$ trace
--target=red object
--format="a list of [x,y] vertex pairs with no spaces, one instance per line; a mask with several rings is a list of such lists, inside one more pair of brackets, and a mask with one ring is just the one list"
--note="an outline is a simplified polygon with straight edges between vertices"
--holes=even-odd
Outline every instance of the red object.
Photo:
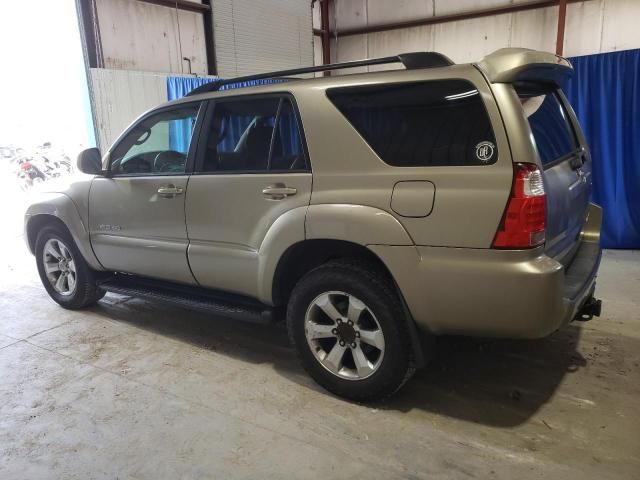
[[23,170],[28,170],[32,168],[32,166],[30,162],[25,162],[21,164],[20,168]]
[[504,249],[517,249],[532,248],[543,244],[545,240],[546,196],[542,179],[542,173],[537,165],[528,163],[515,163],[514,168],[514,176],[511,193],[500,225],[496,233],[492,247]]

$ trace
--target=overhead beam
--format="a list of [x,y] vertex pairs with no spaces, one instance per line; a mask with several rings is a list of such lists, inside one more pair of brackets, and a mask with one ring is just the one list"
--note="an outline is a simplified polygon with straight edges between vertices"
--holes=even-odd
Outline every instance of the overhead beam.
[[[353,28],[335,31],[328,31],[329,35],[334,35],[340,37],[380,32],[429,25],[472,19],[531,10],[556,6],[563,0],[536,0],[524,3],[513,4],[485,9],[423,18],[409,21],[397,22]],[[589,0],[566,0],[566,3],[579,3]],[[314,35],[323,35],[323,29],[318,30],[314,29]]]
[[200,13],[209,12],[211,11],[211,7],[208,2],[202,3],[198,3],[192,2],[185,0],[137,0],[141,2],[153,4],[168,7],[174,8],[175,9]]

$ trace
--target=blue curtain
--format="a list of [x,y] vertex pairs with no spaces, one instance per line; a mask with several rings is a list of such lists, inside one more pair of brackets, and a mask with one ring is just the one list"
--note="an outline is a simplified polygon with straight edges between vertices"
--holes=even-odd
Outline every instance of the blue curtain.
[[[169,144],[171,149],[183,153],[187,153],[192,133],[193,122],[189,119],[184,119],[170,122],[169,127]],[[199,77],[167,77],[167,84],[168,100],[172,100],[180,98],[184,96],[192,90],[204,84],[212,81],[212,79]]]
[[640,115],[640,49],[569,58],[576,72],[564,89],[579,119],[590,147],[593,159],[593,201],[605,208],[601,241],[605,248],[640,248]]
[[[216,80],[216,78],[196,77],[191,77],[169,76],[167,79],[167,92],[169,101],[177,99],[184,96],[194,89],[205,84],[210,83]],[[231,89],[279,83],[287,81],[286,79],[263,79],[224,85],[220,89],[221,91]]]

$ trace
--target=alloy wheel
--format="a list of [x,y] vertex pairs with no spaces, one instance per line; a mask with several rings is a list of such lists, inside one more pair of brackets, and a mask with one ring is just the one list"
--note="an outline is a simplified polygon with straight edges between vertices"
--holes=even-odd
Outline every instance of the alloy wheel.
[[316,359],[326,370],[343,379],[352,380],[362,380],[374,374],[380,366],[384,357],[385,347],[384,335],[379,323],[372,311],[361,300],[350,294],[339,291],[330,291],[317,296],[308,307],[305,318],[305,335],[309,346]]
[[49,238],[44,246],[42,259],[46,276],[53,289],[59,294],[65,296],[72,295],[76,288],[77,276],[75,262],[69,249],[61,240],[54,238]]

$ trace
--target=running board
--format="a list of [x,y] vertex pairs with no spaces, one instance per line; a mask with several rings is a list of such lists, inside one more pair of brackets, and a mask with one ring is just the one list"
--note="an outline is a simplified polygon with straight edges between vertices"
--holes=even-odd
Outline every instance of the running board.
[[208,290],[201,287],[177,284],[142,278],[130,275],[117,274],[98,283],[99,287],[111,293],[165,303],[224,317],[264,324],[273,322],[275,317],[273,313],[273,308],[262,304],[246,297]]

